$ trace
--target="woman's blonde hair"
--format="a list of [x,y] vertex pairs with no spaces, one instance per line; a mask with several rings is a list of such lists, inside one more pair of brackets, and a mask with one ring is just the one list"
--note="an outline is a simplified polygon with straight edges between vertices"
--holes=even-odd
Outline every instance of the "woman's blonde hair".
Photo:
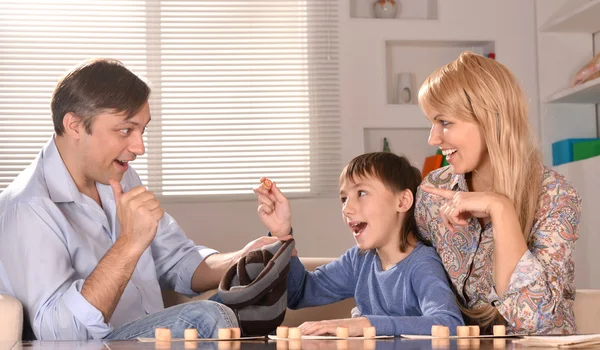
[[[434,72],[426,79],[419,92],[419,104],[426,114],[433,111],[477,124],[483,135],[491,164],[493,180],[492,191],[505,196],[512,202],[517,212],[524,237],[528,243],[537,206],[543,171],[540,153],[529,125],[526,99],[516,79],[506,67],[492,59],[468,51],[462,53],[459,58]],[[488,305],[472,310],[463,310],[465,315],[479,320],[480,324],[489,326],[498,316],[495,308]]]

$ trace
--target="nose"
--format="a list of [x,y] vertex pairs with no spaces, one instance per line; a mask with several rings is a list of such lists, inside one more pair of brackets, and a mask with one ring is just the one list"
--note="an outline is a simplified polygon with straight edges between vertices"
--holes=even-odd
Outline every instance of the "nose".
[[354,206],[353,201],[348,198],[347,198],[342,208],[342,211],[344,216],[348,216],[352,215],[355,211],[355,207]]
[[431,128],[428,140],[428,144],[432,146],[438,146],[442,144],[441,130],[434,124]]
[[133,137],[130,138],[131,142],[129,149],[129,150],[137,156],[143,155],[145,152],[145,146],[144,144],[142,135],[140,134],[139,136]]

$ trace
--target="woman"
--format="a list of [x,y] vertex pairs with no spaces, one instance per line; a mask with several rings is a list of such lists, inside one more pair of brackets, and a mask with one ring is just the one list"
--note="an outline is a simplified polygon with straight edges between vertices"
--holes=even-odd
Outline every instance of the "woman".
[[497,61],[466,51],[459,58],[431,74],[419,90],[419,104],[432,124],[428,143],[441,149],[450,165],[432,172],[425,178],[417,196],[416,219],[421,234],[432,241],[443,261],[466,319],[479,324],[487,331],[492,324],[506,324],[507,333],[519,334],[577,333],[573,311],[575,288],[572,252],[578,235],[581,201],[578,192],[563,176],[543,166],[539,151],[529,127],[525,97],[512,73]]

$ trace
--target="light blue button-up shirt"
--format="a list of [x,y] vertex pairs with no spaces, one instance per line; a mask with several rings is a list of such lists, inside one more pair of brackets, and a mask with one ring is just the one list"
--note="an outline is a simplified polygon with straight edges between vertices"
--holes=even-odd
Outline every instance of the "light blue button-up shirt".
[[[105,323],[102,314],[82,296],[81,291],[84,282],[119,236],[120,228],[116,215],[116,207],[111,187],[96,183],[102,206],[79,192],[62,159],[52,138],[29,167],[0,195],[0,293],[11,294],[22,302],[31,322],[34,333],[38,339],[102,339],[115,328],[141,317],[164,309],[160,288],[172,289],[187,295],[197,295],[191,288],[191,279],[196,268],[205,258],[217,251],[198,245],[189,240],[173,218],[166,213],[160,222],[155,239],[141,257],[109,322]],[[129,167],[121,182],[123,189],[127,191],[142,184],[136,172]]]

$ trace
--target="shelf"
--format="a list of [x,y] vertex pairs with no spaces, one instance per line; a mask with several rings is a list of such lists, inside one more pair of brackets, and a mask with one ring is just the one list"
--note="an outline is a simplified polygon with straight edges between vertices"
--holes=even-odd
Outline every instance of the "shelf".
[[438,18],[438,0],[395,0],[398,6],[398,10],[395,18],[388,19],[378,18],[375,17],[373,11],[373,5],[376,0],[350,0],[350,18],[373,18],[379,20],[434,20]]
[[568,103],[591,104],[600,104],[600,78],[597,78],[584,83],[555,93],[549,96],[546,101],[548,103]]
[[[553,17],[543,25],[542,25],[540,30],[544,32],[571,32],[588,33],[592,34],[600,31],[600,0],[589,0],[584,2],[574,8],[562,9]],[[571,0],[566,4],[572,6],[573,1]]]
[[419,129],[398,127],[394,128],[364,128],[364,152],[375,152],[383,150],[383,139],[387,138],[391,152],[406,156],[413,165],[422,170],[424,161],[426,157],[436,154],[438,147],[428,145],[429,128],[423,128]]
[[433,71],[454,60],[464,51],[469,50],[484,55],[495,51],[495,43],[492,41],[438,41],[416,40],[388,40],[385,42],[386,82],[386,100],[388,104],[395,104],[398,102],[397,79],[399,73],[411,73],[413,84],[412,88],[414,97],[416,96],[420,87],[424,81]]
[[383,108],[382,113],[377,113],[368,116],[364,116],[363,127],[368,128],[397,128],[399,127],[405,129],[425,129],[429,130],[431,126],[430,122],[423,113],[419,106],[415,104],[397,105],[388,104]]

